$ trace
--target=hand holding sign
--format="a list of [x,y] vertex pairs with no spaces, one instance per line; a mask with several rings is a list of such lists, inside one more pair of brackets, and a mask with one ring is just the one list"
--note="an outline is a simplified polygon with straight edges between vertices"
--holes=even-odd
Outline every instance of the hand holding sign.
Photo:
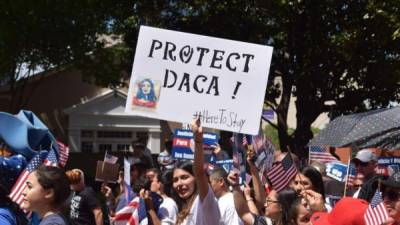
[[194,136],[194,140],[195,144],[199,144],[203,145],[203,128],[201,126],[200,117],[202,116],[200,116],[194,120],[191,125],[193,134]]

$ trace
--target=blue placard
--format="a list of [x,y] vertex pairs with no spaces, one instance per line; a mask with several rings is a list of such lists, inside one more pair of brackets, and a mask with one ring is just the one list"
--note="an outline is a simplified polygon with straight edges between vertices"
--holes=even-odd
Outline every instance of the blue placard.
[[229,160],[223,160],[215,161],[215,164],[219,167],[223,168],[227,173],[229,173],[233,167],[233,160],[231,159],[227,159]]
[[[191,130],[177,129],[176,128],[173,140],[172,157],[179,160],[192,160],[194,159],[194,155],[191,147],[193,144],[193,134]],[[219,135],[215,133],[204,133],[203,136],[203,143],[205,158],[205,162],[209,161],[211,157],[211,153],[212,153],[210,149],[211,146],[217,144],[219,139]]]
[[341,182],[344,182],[347,172],[347,165],[337,162],[331,162],[333,163],[328,163],[326,166],[326,175],[330,177]]
[[386,176],[390,176],[395,173],[400,171],[400,157],[379,157],[378,162],[378,168],[376,169],[377,173]]

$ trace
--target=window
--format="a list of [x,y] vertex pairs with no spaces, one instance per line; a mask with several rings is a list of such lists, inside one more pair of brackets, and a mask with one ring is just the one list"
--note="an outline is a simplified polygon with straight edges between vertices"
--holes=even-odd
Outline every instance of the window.
[[98,131],[97,133],[97,137],[100,138],[132,138],[132,132],[118,131]]
[[128,151],[130,147],[130,144],[118,144],[117,147],[117,151]]
[[94,136],[94,132],[90,130],[81,130],[81,137],[84,138],[93,138]]
[[108,152],[112,152],[112,144],[100,144],[98,145],[99,147],[99,152],[101,153],[105,153],[106,151]]
[[148,132],[137,132],[136,135],[137,139],[143,140],[147,140],[148,138]]
[[93,151],[93,143],[91,142],[87,142],[83,141],[85,142],[81,142],[81,151],[85,153],[92,153]]

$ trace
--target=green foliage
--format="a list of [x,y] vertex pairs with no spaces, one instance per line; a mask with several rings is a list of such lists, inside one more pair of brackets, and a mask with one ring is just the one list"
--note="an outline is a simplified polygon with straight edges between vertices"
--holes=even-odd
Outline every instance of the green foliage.
[[264,134],[270,139],[271,139],[272,143],[276,146],[275,147],[279,148],[280,144],[279,140],[278,133],[277,129],[276,129],[270,125],[266,125],[268,126],[265,126],[264,130]]
[[[270,139],[271,139],[272,142],[278,149],[280,145],[280,142],[277,129],[273,127],[270,125],[266,125],[264,128],[264,134]],[[311,129],[314,135],[318,134],[320,130],[320,129],[313,127]],[[295,130],[291,128],[289,128],[288,131],[289,135],[291,135],[293,134]]]
[[[88,75],[88,80],[95,78],[97,84],[105,86],[121,84],[123,78],[129,77],[140,25],[145,25],[274,46],[274,50],[268,87],[265,101],[276,110],[280,119],[278,126],[281,147],[291,143],[295,149],[301,149],[312,137],[311,124],[320,113],[329,111],[333,115],[363,111],[369,108],[385,107],[392,101],[398,101],[400,97],[400,1],[396,0],[381,1],[377,0],[342,1],[328,0],[323,2],[290,0],[253,1],[239,0],[228,1],[222,0],[201,0],[187,1],[165,0],[109,1],[36,1],[32,2],[19,0],[0,2],[0,78],[9,77],[14,80],[18,65],[24,63],[33,68],[39,65],[45,68],[73,62]],[[286,120],[290,95],[296,96],[297,128],[293,133],[287,128]],[[105,47],[98,39],[101,34],[116,34],[122,42],[111,47]],[[332,108],[325,106],[324,102],[334,100],[337,104]],[[271,82],[278,77],[281,81],[280,85]],[[277,101],[278,95],[283,100]]]

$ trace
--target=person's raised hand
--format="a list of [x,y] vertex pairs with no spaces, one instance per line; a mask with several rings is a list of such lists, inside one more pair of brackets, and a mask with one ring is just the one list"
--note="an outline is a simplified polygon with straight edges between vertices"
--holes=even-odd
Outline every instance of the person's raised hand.
[[303,198],[305,199],[308,206],[309,206],[310,210],[314,212],[318,212],[318,211],[322,212],[326,211],[325,204],[322,194],[319,193],[312,190],[304,190],[302,193]]
[[108,183],[103,183],[101,186],[101,191],[107,199],[112,199],[113,197],[112,189],[106,184]]
[[236,187],[239,188],[239,175],[237,171],[231,170],[228,175],[227,179],[229,184],[233,187],[236,188]]
[[194,140],[196,144],[199,143],[203,144],[203,129],[201,125],[200,117],[197,117],[194,121],[193,119],[191,126],[194,137]]
[[221,152],[221,148],[219,144],[217,143],[216,142],[215,147],[213,150],[213,153],[216,155],[220,153]]
[[258,170],[254,163],[254,160],[255,154],[254,150],[250,147],[251,148],[247,148],[247,162],[252,173],[258,173]]
[[245,182],[245,186],[243,190],[244,194],[246,200],[252,200],[251,191],[251,190],[250,186],[246,183]]
[[150,191],[148,191],[144,189],[142,189],[139,194],[141,198],[143,198],[145,203],[146,209],[147,211],[153,209],[154,209],[153,203],[152,199],[150,195]]

